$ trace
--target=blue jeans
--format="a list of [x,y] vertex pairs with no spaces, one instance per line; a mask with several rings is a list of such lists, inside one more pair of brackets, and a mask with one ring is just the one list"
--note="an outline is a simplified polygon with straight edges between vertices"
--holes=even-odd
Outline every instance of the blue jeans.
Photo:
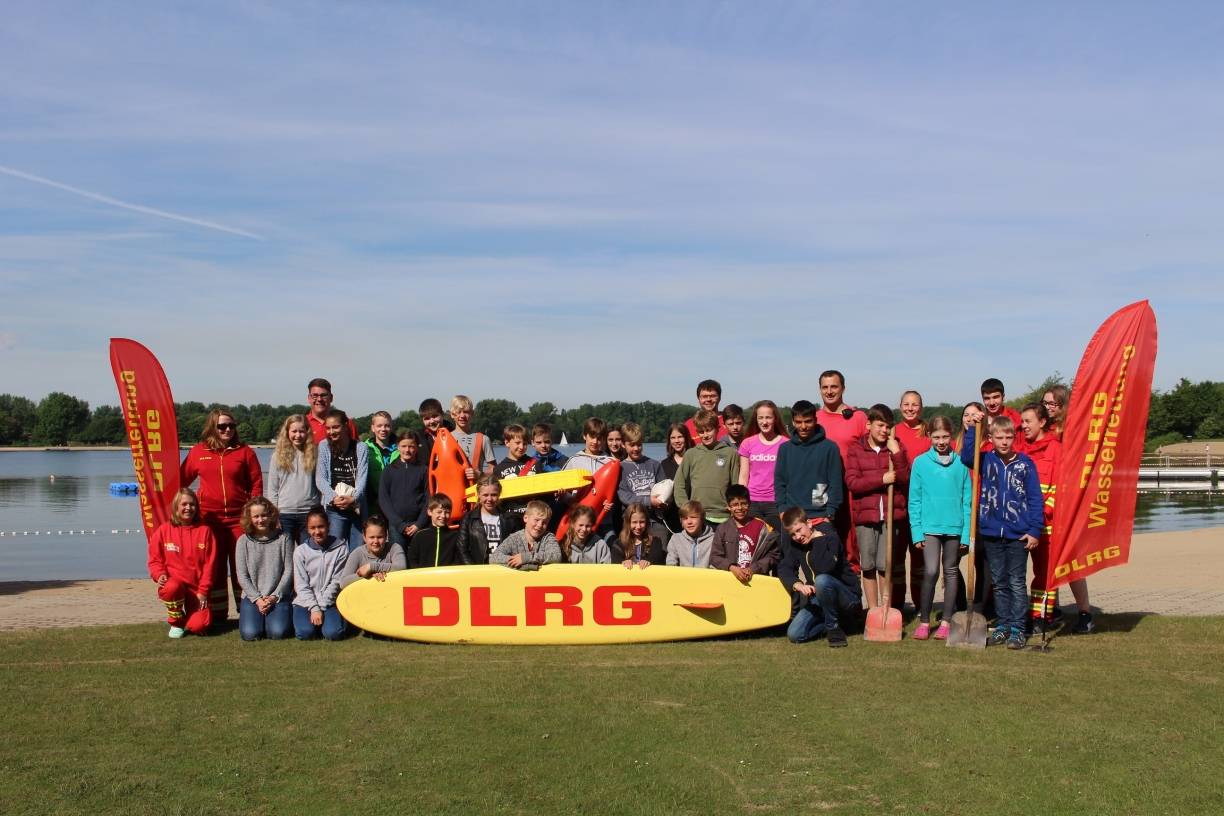
[[239,607],[239,630],[242,640],[247,641],[259,640],[265,637],[269,639],[282,639],[291,635],[292,625],[291,601],[283,599],[273,606],[266,615],[260,613],[256,604],[242,596]]
[[305,527],[306,519],[306,513],[281,513],[280,517],[281,529],[290,539],[295,545],[302,543],[306,535]]
[[795,643],[803,643],[817,638],[829,630],[840,626],[839,619],[840,611],[861,604],[861,594],[853,587],[846,585],[832,575],[823,574],[816,577],[815,582],[816,590],[812,596],[802,598],[800,608],[788,627],[787,634],[788,639]]
[[292,608],[293,625],[297,639],[302,640],[309,640],[315,638],[321,633],[324,638],[330,640],[338,640],[343,638],[347,631],[347,625],[337,608],[333,606],[323,610],[323,622],[320,628],[312,623],[310,610],[295,604]]
[[1024,632],[1029,598],[1026,582],[1028,555],[1023,540],[983,537],[983,543],[991,575],[995,601],[996,628],[1015,634]]
[[347,541],[349,552],[362,547],[364,543],[360,518],[356,511],[340,512],[328,506],[327,511],[329,522],[329,534],[338,539]]

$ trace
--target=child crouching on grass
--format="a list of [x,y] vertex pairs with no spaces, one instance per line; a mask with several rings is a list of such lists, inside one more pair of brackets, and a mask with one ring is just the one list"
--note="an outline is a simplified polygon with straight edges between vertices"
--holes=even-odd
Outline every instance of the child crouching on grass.
[[364,544],[351,552],[346,560],[341,581],[341,589],[361,579],[373,579],[384,582],[387,572],[406,569],[406,557],[400,545],[389,541],[389,523],[383,516],[375,514],[366,521],[364,529]]
[[244,533],[238,540],[236,550],[237,579],[242,592],[239,604],[239,630],[242,640],[283,639],[292,633],[291,591],[292,587],[294,540],[280,528],[278,511],[270,500],[261,496],[248,501],[242,511],[241,523]]
[[326,640],[340,640],[346,635],[347,627],[335,604],[340,588],[340,579],[348,554],[348,542],[329,534],[329,514],[322,506],[316,506],[308,512],[306,520],[307,539],[295,549],[293,557],[294,577],[293,623],[296,636],[299,640],[310,640],[321,634]]
[[847,639],[840,622],[842,611],[861,608],[860,582],[846,556],[846,550],[832,523],[824,518],[813,525],[802,508],[792,507],[782,514],[781,520],[787,535],[784,554],[778,569],[779,578],[791,592],[796,611],[787,631],[787,638],[795,643],[802,643],[826,635],[829,647],[846,647]]
[[559,563],[562,559],[560,547],[555,537],[547,528],[552,512],[547,504],[538,500],[529,501],[524,514],[524,528],[505,538],[490,557],[489,564],[501,564],[511,568],[528,571],[537,570],[544,564]]
[[199,635],[205,634],[211,622],[208,600],[218,556],[218,549],[211,530],[200,521],[198,499],[192,490],[183,487],[175,494],[172,504],[172,519],[159,526],[149,538],[147,563],[150,577],[158,584],[157,595],[166,607],[170,638],[178,639],[188,632]]

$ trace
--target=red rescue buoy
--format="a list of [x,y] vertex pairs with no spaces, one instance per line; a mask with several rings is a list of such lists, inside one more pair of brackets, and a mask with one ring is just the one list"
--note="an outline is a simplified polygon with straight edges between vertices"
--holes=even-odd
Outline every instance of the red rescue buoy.
[[449,497],[452,503],[450,518],[450,526],[457,526],[466,510],[465,492],[470,483],[466,476],[467,469],[471,468],[470,461],[459,445],[458,440],[443,426],[435,436],[430,457],[428,471],[429,493],[432,495],[443,494]]
[[[593,475],[591,484],[579,491],[579,498],[575,505],[570,505],[570,511],[576,505],[585,505],[596,512],[596,529],[602,522],[607,512],[605,504],[616,501],[621,469],[619,461],[613,460],[600,467]],[[562,538],[568,528],[569,518],[568,513],[561,519],[556,534],[557,539]]]

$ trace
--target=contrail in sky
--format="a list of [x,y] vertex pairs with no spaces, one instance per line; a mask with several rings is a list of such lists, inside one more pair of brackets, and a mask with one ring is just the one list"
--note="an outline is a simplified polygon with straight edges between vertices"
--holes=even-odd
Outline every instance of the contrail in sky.
[[5,166],[0,164],[0,173],[68,192],[106,204],[133,211],[197,226],[203,227],[257,240],[265,240],[262,236],[236,228],[205,220],[177,214],[123,201]]

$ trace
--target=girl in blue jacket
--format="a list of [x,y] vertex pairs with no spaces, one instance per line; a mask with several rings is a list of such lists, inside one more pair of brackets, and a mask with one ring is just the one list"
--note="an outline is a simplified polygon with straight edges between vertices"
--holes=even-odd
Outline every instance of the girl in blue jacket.
[[969,532],[972,507],[972,474],[952,448],[953,423],[948,417],[936,416],[928,424],[927,433],[932,448],[915,459],[911,469],[908,503],[912,540],[923,553],[925,566],[919,615],[919,624],[914,634],[915,639],[924,640],[930,637],[930,617],[938,573],[941,563],[944,579],[943,617],[934,636],[936,640],[946,640],[958,593],[960,549]]

